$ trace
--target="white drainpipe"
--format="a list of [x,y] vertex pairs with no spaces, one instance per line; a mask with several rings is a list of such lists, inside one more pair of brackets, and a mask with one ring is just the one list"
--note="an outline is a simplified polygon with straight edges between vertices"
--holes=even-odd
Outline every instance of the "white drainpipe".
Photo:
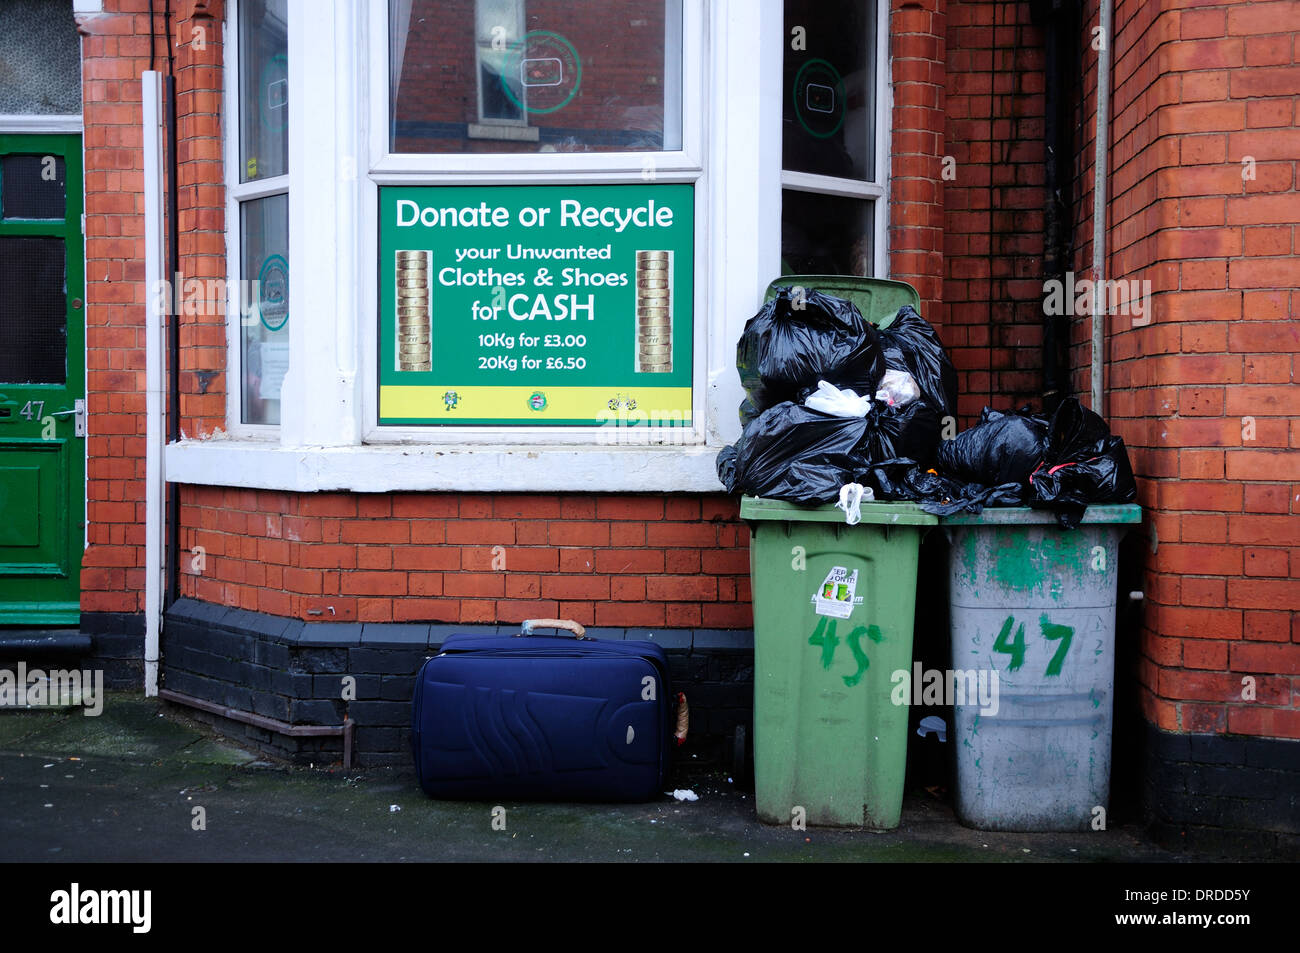
[[165,440],[164,404],[165,396],[163,318],[171,299],[162,289],[166,288],[164,236],[163,165],[164,121],[161,72],[145,71],[142,76],[143,147],[146,310],[145,317],[146,383],[146,438],[145,637],[145,695],[152,698],[158,694],[162,601],[164,589],[164,550],[163,542],[165,483],[163,471],[163,448]]

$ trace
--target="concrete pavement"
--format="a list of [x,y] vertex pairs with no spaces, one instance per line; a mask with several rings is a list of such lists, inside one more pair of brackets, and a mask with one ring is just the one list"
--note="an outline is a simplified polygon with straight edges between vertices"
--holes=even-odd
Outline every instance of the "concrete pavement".
[[1135,862],[1187,859],[1158,848],[1133,827],[1079,834],[997,834],[960,827],[946,803],[924,793],[906,799],[901,828],[888,833],[812,830],[801,832],[759,824],[752,809],[752,796],[715,771],[683,769],[676,782],[697,792],[699,801],[619,805],[504,803],[505,817],[493,819],[492,804],[433,801],[422,795],[410,769],[299,768],[271,762],[220,737],[176,708],[134,694],[110,694],[100,717],[86,717],[78,710],[4,711],[0,721],[0,861],[614,861]]

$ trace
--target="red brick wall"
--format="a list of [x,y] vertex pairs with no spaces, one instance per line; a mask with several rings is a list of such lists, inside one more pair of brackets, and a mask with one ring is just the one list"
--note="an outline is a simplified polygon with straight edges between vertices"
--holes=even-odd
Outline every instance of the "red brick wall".
[[971,423],[986,404],[1002,410],[1030,403],[1041,406],[1043,249],[1045,224],[1044,55],[1042,31],[1031,24],[1029,2],[992,3],[976,0],[948,3],[946,57],[948,95],[944,127],[944,154],[952,157],[950,178],[944,182],[942,338],[959,373],[958,407],[961,424]]
[[[144,280],[144,221],[141,74],[150,67],[149,0],[105,0],[105,13],[78,17],[82,38],[86,213],[86,300],[89,431],[87,480],[88,546],[82,562],[82,609],[88,612],[132,612],[143,606],[145,377],[144,332],[147,290]],[[204,3],[214,16],[190,18],[193,2],[176,2],[173,28],[179,119],[179,214],[181,270],[186,277],[224,278],[224,194],[221,158],[221,3],[215,0]],[[218,300],[190,309],[208,312],[181,316],[183,429],[191,435],[224,427],[225,304]],[[165,71],[167,47],[162,13],[154,18],[156,69]],[[218,371],[203,395],[194,370],[200,368]]]
[[747,529],[739,523],[736,501],[720,496],[656,496],[397,494],[300,494],[187,486],[183,493],[182,592],[210,602],[312,620],[389,622],[420,621],[512,623],[535,617],[563,617],[596,626],[742,628],[751,626]]
[[[1122,315],[1108,319],[1107,413],[1115,430],[1125,436],[1139,480],[1139,500],[1148,512],[1141,680],[1143,708],[1148,719],[1163,729],[1300,738],[1300,552],[1294,545],[1300,510],[1300,393],[1295,386],[1297,260],[1294,234],[1300,203],[1295,172],[1300,143],[1294,108],[1300,85],[1295,46],[1300,7],[1292,3],[1235,3],[1190,7],[1178,2],[1140,3],[1127,0],[1116,5],[1108,275],[1151,280],[1155,313],[1145,327]],[[1079,274],[1090,259],[1091,141],[1080,153]],[[1076,322],[1076,384],[1087,388],[1087,320]],[[1255,678],[1255,701],[1242,697],[1245,676]],[[1085,123],[1090,141],[1096,98],[1089,98]],[[1242,178],[1245,156],[1255,157],[1254,178]]]
[[889,243],[890,277],[913,284],[921,297],[921,313],[937,326],[944,320],[941,313],[943,267],[942,248],[944,220],[941,170],[946,88],[945,65],[946,4],[941,0],[890,0],[889,28],[893,90]]
[[143,581],[143,521],[145,377],[143,343],[144,305],[143,183],[139,70],[148,67],[148,17],[135,14],[135,7],[147,11],[147,0],[141,0],[100,16],[81,18],[86,212],[86,306],[88,439],[87,506],[89,547],[85,551],[81,578],[83,611],[139,611]]

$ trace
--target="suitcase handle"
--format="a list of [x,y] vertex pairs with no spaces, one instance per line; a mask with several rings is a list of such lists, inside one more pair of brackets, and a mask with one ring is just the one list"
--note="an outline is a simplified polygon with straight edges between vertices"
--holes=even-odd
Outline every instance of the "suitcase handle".
[[575,621],[560,619],[531,619],[522,622],[520,636],[527,636],[532,634],[535,628],[552,628],[566,630],[574,633],[578,640],[585,639],[585,628]]

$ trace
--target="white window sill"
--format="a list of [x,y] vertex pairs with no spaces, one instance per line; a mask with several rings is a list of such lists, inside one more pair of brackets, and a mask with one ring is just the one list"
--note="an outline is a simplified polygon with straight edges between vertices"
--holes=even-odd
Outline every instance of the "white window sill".
[[185,440],[165,447],[165,480],[175,483],[306,492],[337,491],[365,493],[414,491],[515,492],[725,492],[715,473],[716,447],[693,446],[641,447],[439,446],[371,445],[328,448],[286,448],[263,440]]

